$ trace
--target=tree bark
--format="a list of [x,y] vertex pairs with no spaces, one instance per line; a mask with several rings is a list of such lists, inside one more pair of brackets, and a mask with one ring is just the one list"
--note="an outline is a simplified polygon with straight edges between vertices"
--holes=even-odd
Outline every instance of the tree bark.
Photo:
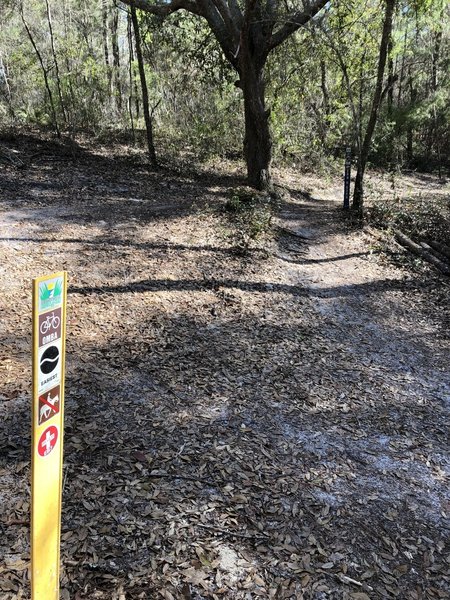
[[391,35],[389,39],[388,50],[388,72],[387,89],[388,87],[387,96],[387,102],[388,114],[391,119],[393,107],[394,89],[394,63],[392,55],[392,50],[393,46],[392,39]]
[[136,144],[135,128],[134,126],[133,109],[133,54],[133,26],[130,13],[127,17],[127,31],[128,51],[129,83],[128,107],[133,140],[133,144]]
[[272,151],[272,141],[269,124],[270,111],[266,109],[264,97],[264,82],[262,69],[258,69],[250,59],[242,61],[240,76],[240,84],[242,88],[244,99],[245,125],[244,152],[247,168],[248,185],[260,190],[271,188],[271,179],[270,170]]
[[[414,155],[413,149],[414,129],[412,123],[408,121],[407,130],[407,150],[406,148],[408,164],[412,166]],[[410,92],[410,105],[413,109],[416,102],[417,96],[417,91],[415,87],[413,79],[413,75],[410,68],[409,71],[409,75],[408,84]]]
[[431,247],[438,251],[448,259],[450,259],[450,246],[445,245],[439,242],[432,240],[429,243]]
[[115,89],[115,98],[117,107],[120,112],[122,109],[122,89],[120,75],[120,53],[118,39],[118,9],[116,8],[112,11],[111,18],[111,42],[113,57]]
[[430,263],[434,265],[443,273],[447,275],[450,274],[450,269],[449,265],[445,263],[429,252],[426,249],[412,241],[408,236],[397,230],[394,230],[395,236],[398,243],[407,248],[418,256]]
[[247,9],[240,36],[240,48],[237,68],[240,78],[239,84],[243,92],[244,102],[245,131],[244,138],[244,156],[246,161],[248,185],[260,190],[268,189],[272,186],[270,169],[272,154],[272,141],[269,123],[270,111],[266,109],[265,98],[264,67],[267,59],[267,55],[262,48],[255,43],[255,36],[258,32],[252,22],[256,15],[252,12],[255,8],[250,0],[247,4]]
[[107,4],[108,0],[102,0],[102,28],[103,50],[106,70],[108,82],[108,86],[109,92],[112,96],[112,77],[110,61],[108,43],[108,6]]
[[383,90],[383,80],[388,51],[389,40],[391,36],[393,15],[396,0],[386,0],[385,13],[381,40],[380,45],[376,84],[369,118],[360,154],[358,158],[357,171],[355,181],[353,201],[353,209],[360,213],[363,211],[363,183],[365,170],[368,156],[381,102]]
[[153,126],[149,108],[148,92],[143,59],[139,27],[136,11],[134,4],[131,4],[131,18],[133,26],[135,41],[136,56],[137,58],[141,84],[142,92],[142,100],[143,110],[146,128],[146,132],[148,151],[150,161],[153,166],[157,166],[157,162],[156,153],[153,140]]

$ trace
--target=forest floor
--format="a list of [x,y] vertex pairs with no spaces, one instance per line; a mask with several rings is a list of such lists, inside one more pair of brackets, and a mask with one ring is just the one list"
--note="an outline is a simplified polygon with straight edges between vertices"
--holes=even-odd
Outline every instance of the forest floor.
[[[148,170],[140,153],[79,146],[74,154],[55,144],[23,136],[7,145],[32,158],[24,169],[0,165],[0,272],[1,282],[0,381],[0,596],[3,600],[28,599],[29,529],[31,329],[31,278],[63,269],[69,272],[64,485],[62,525],[62,599],[305,599],[368,600],[391,598],[412,600],[450,597],[450,465],[448,423],[450,404],[450,280],[407,259],[398,245],[387,249],[366,231],[351,229],[340,214],[341,181],[280,171],[275,175],[286,191],[276,222],[304,236],[279,235],[244,257],[236,253],[228,234],[229,224],[220,210],[240,176],[222,171]],[[448,187],[412,175],[403,183],[426,195],[430,187],[448,195]]]

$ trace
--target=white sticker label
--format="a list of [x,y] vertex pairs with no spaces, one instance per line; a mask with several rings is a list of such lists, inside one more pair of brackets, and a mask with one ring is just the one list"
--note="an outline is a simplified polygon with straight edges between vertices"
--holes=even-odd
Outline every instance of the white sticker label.
[[61,340],[57,340],[57,341],[39,349],[38,368],[38,394],[50,387],[53,387],[61,382],[62,345]]

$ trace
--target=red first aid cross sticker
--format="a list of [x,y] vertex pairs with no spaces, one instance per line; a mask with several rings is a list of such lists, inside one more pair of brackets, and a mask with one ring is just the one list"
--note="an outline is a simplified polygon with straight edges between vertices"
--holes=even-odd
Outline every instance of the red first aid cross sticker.
[[41,457],[44,457],[51,453],[56,445],[58,438],[58,430],[56,426],[50,426],[43,432],[39,440],[38,445],[38,452]]

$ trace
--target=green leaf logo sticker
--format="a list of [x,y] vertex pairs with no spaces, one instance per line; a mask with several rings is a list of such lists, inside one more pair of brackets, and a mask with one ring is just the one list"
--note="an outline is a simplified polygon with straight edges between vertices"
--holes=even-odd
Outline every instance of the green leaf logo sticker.
[[50,309],[56,307],[60,305],[62,301],[62,291],[63,285],[62,278],[58,278],[44,282],[39,285],[39,312]]

